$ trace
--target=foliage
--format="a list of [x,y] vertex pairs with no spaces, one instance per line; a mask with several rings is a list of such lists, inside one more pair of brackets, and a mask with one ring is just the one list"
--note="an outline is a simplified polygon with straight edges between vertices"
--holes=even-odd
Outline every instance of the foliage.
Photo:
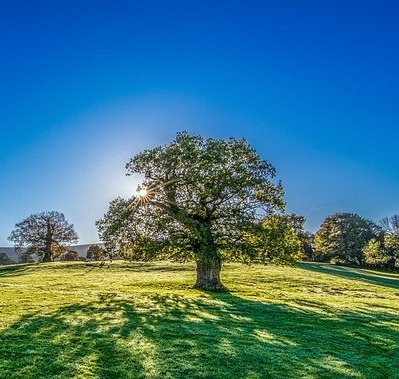
[[95,263],[55,263],[41,265],[17,265],[0,267],[0,338],[0,378],[152,378],[288,378],[397,378],[397,362],[399,358],[399,296],[399,275],[305,262],[298,267],[282,267],[258,265],[226,264],[224,268],[224,282],[231,289],[231,293],[213,293],[191,290],[193,264],[115,262],[104,268]]
[[298,237],[300,238],[302,245],[303,255],[303,259],[306,260],[313,260],[314,258],[314,247],[313,247],[315,235],[312,232],[306,231],[300,236]]
[[31,215],[22,221],[16,224],[16,227],[9,237],[9,240],[13,242],[17,253],[21,254],[26,257],[35,254],[43,259],[43,261],[51,261],[56,257],[66,252],[65,245],[71,243],[77,242],[78,237],[72,225],[68,224],[63,214],[55,211],[51,211]]
[[9,258],[7,254],[2,252],[0,252],[0,265],[5,265],[12,264],[16,263],[13,259]]
[[261,225],[261,232],[259,235],[260,249],[259,249],[261,261],[265,262],[269,260],[276,264],[285,263],[293,264],[300,258],[303,252],[303,247],[302,242],[298,236],[299,231],[293,227],[292,219],[291,215],[279,215],[271,214],[262,220]]
[[390,258],[388,262],[388,267],[392,269],[396,269],[399,268],[399,235],[386,234],[384,237],[384,244],[387,254]]
[[386,251],[380,242],[373,238],[373,239],[369,241],[367,245],[363,248],[364,260],[365,264],[377,267],[383,267],[389,262],[390,258]]
[[171,144],[143,151],[131,159],[127,166],[128,174],[142,174],[144,178],[141,187],[141,196],[126,200],[119,198],[111,203],[108,213],[97,223],[101,239],[105,242],[106,248],[137,259],[169,258],[182,261],[195,260],[197,264],[197,287],[208,289],[222,289],[219,276],[222,260],[248,260],[254,252],[251,239],[247,237],[258,230],[257,225],[261,216],[260,211],[268,213],[284,208],[282,183],[274,183],[275,169],[270,163],[262,160],[246,141],[232,138],[226,140],[210,139],[205,140],[199,136],[192,136],[186,133],[179,133]]
[[364,264],[363,249],[372,238],[376,238],[380,232],[377,226],[371,221],[363,218],[356,214],[348,213],[337,213],[326,218],[321,227],[315,235],[314,245],[316,258],[323,261],[334,261],[339,263],[356,264]]
[[28,249],[18,248],[17,247],[18,257],[18,263],[33,263],[35,262],[35,258],[34,260],[33,255],[37,258],[36,254],[32,253],[32,251]]
[[398,255],[399,251],[399,236],[395,235],[386,234],[384,237],[384,239],[385,247],[392,252],[392,255]]
[[103,260],[107,258],[108,255],[106,249],[101,246],[93,244],[94,245],[90,245],[87,251],[86,255],[87,259],[95,261]]
[[135,217],[132,217],[132,205],[136,199],[127,199],[117,198],[110,203],[109,210],[102,220],[98,221],[97,224],[101,238],[104,242],[106,250],[113,256],[120,256],[121,258],[134,260],[147,261],[157,258],[172,258],[171,255],[164,254],[164,256],[161,256],[163,244],[151,238],[139,233],[137,229],[138,227]]
[[294,232],[301,242],[302,248],[301,257],[302,259],[311,260],[313,257],[313,242],[314,236],[311,232],[305,231],[304,226],[306,220],[305,217],[293,213],[291,214],[287,214],[283,216],[286,218],[288,224],[290,225]]
[[80,257],[78,252],[73,250],[69,250],[67,251],[60,256],[62,257],[60,257],[62,261],[76,261],[80,260]]
[[384,247],[387,254],[390,258],[387,264],[388,268],[394,269],[399,268],[399,215],[394,215],[390,217],[385,217],[380,223],[384,231]]

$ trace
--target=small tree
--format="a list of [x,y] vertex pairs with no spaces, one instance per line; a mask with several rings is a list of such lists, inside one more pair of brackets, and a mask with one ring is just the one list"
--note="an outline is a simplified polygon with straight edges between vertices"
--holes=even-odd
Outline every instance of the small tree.
[[297,230],[293,227],[291,218],[284,215],[276,215],[272,214],[263,219],[261,223],[261,232],[259,235],[260,248],[263,252],[260,257],[262,258],[261,261],[266,261],[269,259],[277,263],[290,263],[292,264],[298,260],[303,253],[303,246],[301,241],[297,234]]
[[55,211],[45,212],[32,215],[17,224],[15,229],[11,234],[8,239],[14,243],[16,252],[25,256],[29,256],[36,254],[41,257],[43,262],[48,262],[65,252],[65,245],[77,242],[78,237],[72,225],[68,224],[63,214]]
[[86,256],[88,259],[96,261],[103,260],[107,257],[107,253],[106,249],[100,246],[96,245],[90,245],[87,251]]
[[61,255],[61,261],[78,261],[79,259],[79,254],[77,251],[71,250],[69,250],[67,251]]
[[384,233],[384,246],[386,251],[390,258],[387,266],[392,269],[399,267],[399,215],[393,215],[393,216],[382,219],[380,223],[383,229]]
[[301,253],[303,259],[313,259],[313,243],[314,235],[304,229],[304,225],[306,220],[305,217],[292,213],[293,214],[280,215],[286,219],[287,225],[289,225],[301,242],[302,248],[302,255]]
[[377,226],[371,221],[363,218],[356,214],[346,213],[337,213],[325,219],[321,227],[315,236],[314,245],[316,255],[319,260],[329,261],[333,260],[340,263],[359,264],[364,264],[363,253],[363,249],[372,238],[376,238],[379,233]]
[[246,141],[232,138],[225,140],[210,139],[206,140],[199,136],[192,136],[185,133],[179,133],[174,141],[169,145],[146,150],[132,158],[127,165],[128,174],[142,174],[144,179],[140,187],[139,196],[126,200],[120,198],[111,203],[108,213],[97,223],[101,239],[105,242],[107,249],[118,252],[128,252],[135,259],[168,258],[183,261],[192,260],[196,261],[197,273],[196,288],[211,290],[222,290],[223,286],[219,277],[223,260],[257,260],[260,252],[255,249],[250,237],[257,230],[262,211],[268,213],[284,208],[282,184],[274,182],[275,168],[269,163],[262,160]]

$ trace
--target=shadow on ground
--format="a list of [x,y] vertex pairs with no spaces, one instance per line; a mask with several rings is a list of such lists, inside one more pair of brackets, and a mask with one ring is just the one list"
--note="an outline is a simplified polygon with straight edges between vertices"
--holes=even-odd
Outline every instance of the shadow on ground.
[[395,367],[399,357],[399,341],[398,318],[391,313],[369,313],[355,312],[336,313],[313,302],[306,310],[281,305],[264,303],[238,297],[228,293],[218,294],[204,293],[201,298],[191,299],[182,296],[145,294],[135,299],[123,298],[113,293],[104,293],[96,302],[66,306],[51,314],[32,314],[23,318],[0,334],[0,377],[49,378],[57,377],[136,378],[144,377],[155,378],[245,378],[349,377],[394,378],[397,373]]
[[30,271],[35,265],[36,264],[17,264],[13,265],[10,265],[0,266],[0,278],[5,277],[16,276],[24,274]]
[[[91,262],[61,262],[21,264],[9,265],[0,266],[0,277],[7,277],[23,275],[30,273],[33,268],[37,268],[38,264],[42,270],[50,269],[53,273],[56,270],[63,270],[72,268],[76,272],[80,271],[81,275],[85,275],[91,272],[101,269],[105,270],[114,268],[113,263],[106,261],[95,261]],[[122,268],[127,271],[144,273],[151,272],[165,272],[163,271],[172,272],[192,272],[194,268],[184,265],[176,265],[163,262],[157,266],[152,262],[151,263],[143,262],[123,262],[122,265],[120,261],[116,267],[118,270]]]
[[368,270],[355,269],[348,267],[334,265],[326,263],[302,262],[297,265],[299,268],[315,272],[319,272],[325,274],[333,275],[347,279],[358,280],[371,284],[398,289],[399,289],[399,275],[376,271]]

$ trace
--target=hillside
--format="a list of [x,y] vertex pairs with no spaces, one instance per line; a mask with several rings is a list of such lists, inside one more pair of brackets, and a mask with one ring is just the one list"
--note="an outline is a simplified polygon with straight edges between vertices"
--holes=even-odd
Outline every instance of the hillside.
[[0,247],[0,253],[4,253],[11,259],[18,261],[18,257],[16,253],[14,252],[14,248],[12,247]]
[[399,356],[399,276],[313,263],[301,263],[297,268],[253,265],[228,264],[223,269],[224,283],[229,287],[230,293],[206,293],[192,289],[194,266],[168,263],[136,263],[116,262],[102,267],[97,263],[78,262],[6,266],[0,268],[0,378],[138,378],[296,378],[300,377],[315,378],[398,378],[397,367]]

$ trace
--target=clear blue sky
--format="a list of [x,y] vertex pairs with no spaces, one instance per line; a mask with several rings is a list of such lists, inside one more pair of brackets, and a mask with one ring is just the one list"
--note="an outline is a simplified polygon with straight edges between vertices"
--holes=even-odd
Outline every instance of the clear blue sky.
[[288,210],[306,215],[308,229],[315,230],[327,215],[337,211],[351,211],[376,220],[399,211],[399,4],[395,1],[214,1],[40,1],[15,1],[1,1],[0,18],[0,175],[0,245],[8,245],[7,237],[14,224],[33,212],[52,209],[64,212],[70,222],[74,223],[82,244],[98,241],[94,222],[107,210],[107,203],[116,196],[132,194],[136,188],[136,179],[125,177],[124,165],[132,155],[143,148],[167,142],[182,129],[212,137],[245,136],[262,156],[274,164],[285,186]]

